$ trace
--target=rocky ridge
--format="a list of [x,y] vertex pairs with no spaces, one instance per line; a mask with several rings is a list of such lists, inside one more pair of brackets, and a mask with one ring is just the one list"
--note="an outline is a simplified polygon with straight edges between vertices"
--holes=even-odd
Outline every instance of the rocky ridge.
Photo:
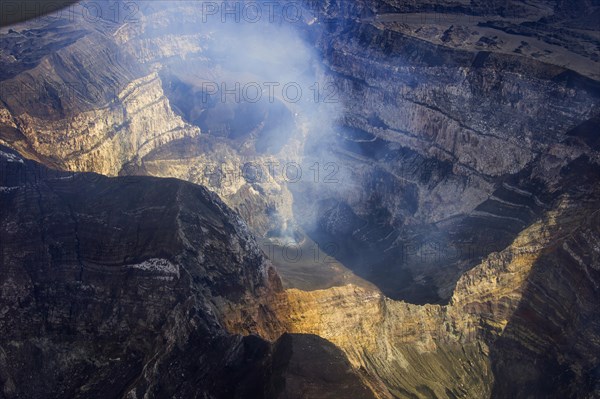
[[[595,332],[598,328],[598,307],[599,271],[597,259],[599,253],[598,200],[597,191],[576,199],[565,197],[543,219],[526,229],[505,250],[489,255],[481,264],[461,276],[449,305],[414,305],[389,299],[378,292],[354,286],[337,287],[326,290],[309,292],[293,289],[285,291],[291,307],[282,313],[289,314],[290,331],[320,335],[344,350],[353,364],[368,371],[373,380],[367,382],[383,397],[421,397],[425,395],[448,398],[463,397],[475,398],[488,397],[572,397],[591,398],[598,394],[597,365],[600,349]],[[575,205],[584,200],[585,206]]]
[[113,35],[119,26],[108,21],[91,23],[82,17],[72,20],[60,15],[47,21],[25,22],[21,30],[18,25],[3,35],[3,53],[20,62],[11,62],[4,71],[0,91],[2,95],[1,121],[3,134],[2,143],[9,145],[31,158],[62,169],[77,171],[92,171],[108,175],[116,175],[125,163],[129,162],[172,140],[199,135],[199,129],[186,123],[173,112],[163,91],[160,78],[118,47]]
[[[287,385],[300,382],[309,385],[325,399],[348,388],[362,398],[373,398],[339,349],[317,337],[296,335],[279,337],[285,330],[272,308],[281,292],[281,281],[239,217],[206,189],[173,179],[161,180],[145,177],[108,178],[98,175],[55,171],[25,159],[6,147],[0,147],[0,202],[2,206],[0,237],[0,395],[5,398],[116,397],[136,398],[147,397],[208,398],[239,397],[295,397],[285,393]],[[325,380],[310,373],[310,363],[317,360],[296,355],[319,347],[325,351],[317,358],[332,368]],[[270,344],[256,335],[276,341]]]

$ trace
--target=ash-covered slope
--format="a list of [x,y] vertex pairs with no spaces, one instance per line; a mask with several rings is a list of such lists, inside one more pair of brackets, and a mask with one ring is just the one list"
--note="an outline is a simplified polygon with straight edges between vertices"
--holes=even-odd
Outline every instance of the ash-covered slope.
[[[269,343],[251,333],[275,340],[284,329],[271,309],[281,288],[278,277],[239,217],[206,189],[181,181],[139,177],[110,179],[96,174],[76,174],[54,171],[26,159],[4,147],[0,147],[0,391],[3,398],[115,398],[119,397],[240,398],[282,397],[290,374],[297,381],[299,371],[289,368]],[[366,398],[372,397],[338,349],[323,340],[322,345],[331,347],[319,361],[338,365],[326,381],[307,373],[302,382],[326,398],[345,387],[353,387]],[[287,352],[304,353],[311,340],[299,337],[284,345]],[[310,358],[299,360],[305,369],[311,369]],[[279,365],[273,372],[272,359]]]

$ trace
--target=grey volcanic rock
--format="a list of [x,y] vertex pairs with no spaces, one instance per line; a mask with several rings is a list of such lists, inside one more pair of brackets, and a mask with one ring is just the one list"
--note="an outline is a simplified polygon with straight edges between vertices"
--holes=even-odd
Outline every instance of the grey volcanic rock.
[[[305,227],[318,243],[337,242],[344,248],[334,255],[361,276],[377,285],[388,296],[418,303],[447,301],[458,277],[489,253],[503,249],[524,228],[537,219],[563,189],[558,185],[560,169],[584,153],[597,162],[598,148],[585,133],[598,128],[597,117],[600,113],[600,94],[598,81],[568,69],[524,55],[432,42],[380,21],[364,17],[357,20],[357,8],[380,5],[379,14],[392,2],[330,2],[327,7],[313,3],[318,21],[305,27],[306,35],[321,51],[338,88],[340,100],[345,106],[338,134],[324,139],[317,133],[308,138],[306,155],[327,153],[338,161],[339,169],[351,171],[349,189],[316,190],[308,185],[293,184],[296,217],[302,222],[312,220]],[[440,11],[439,18],[461,14],[451,3],[437,3],[439,10],[426,2],[421,10],[414,4],[403,4],[401,9],[384,11],[399,18],[409,18],[412,12]],[[340,239],[339,229],[349,218],[354,226],[351,233]],[[493,7],[487,11],[474,6],[473,13],[493,13]],[[338,220],[338,209],[343,209],[347,216]],[[317,198],[321,201],[302,201],[301,198]],[[587,60],[586,66],[594,65],[595,61]]]
[[484,258],[482,262],[461,276],[448,305],[415,305],[387,298],[379,292],[351,285],[316,291],[287,290],[291,303],[296,303],[289,313],[293,331],[317,334],[333,342],[346,352],[351,362],[365,368],[368,374],[380,379],[384,388],[381,397],[487,398],[596,398],[599,392],[597,368],[600,351],[598,336],[600,309],[597,305],[600,285],[598,256],[600,252],[598,170],[584,167],[587,161],[582,159],[563,170],[565,194],[555,201],[541,219],[523,230],[509,246]]
[[[599,152],[592,139],[600,109],[599,86],[593,74],[597,45],[578,39],[574,28],[566,28],[582,5],[512,3],[508,11],[502,2],[475,2],[467,9],[459,2],[332,1],[307,3],[306,21],[295,25],[324,58],[325,70],[320,73],[335,83],[342,113],[335,132],[325,134],[318,128],[302,136],[291,104],[259,104],[207,102],[201,79],[232,81],[239,73],[220,64],[223,53],[211,33],[227,27],[204,24],[201,5],[187,2],[172,7],[162,2],[139,10],[137,23],[57,19],[22,24],[3,34],[3,54],[10,58],[1,80],[0,140],[26,155],[62,169],[94,171],[111,175],[141,174],[179,178],[209,187],[244,218],[258,238],[285,238],[305,234],[356,274],[378,286],[388,296],[417,303],[447,302],[458,278],[486,255],[504,248],[524,228],[537,219],[561,190],[555,184],[560,169],[584,153],[596,162]],[[272,176],[267,165],[296,162],[308,176],[312,165],[332,161],[345,180],[339,184],[311,184],[307,179],[293,185]],[[537,31],[540,37],[563,23],[565,41],[553,44],[553,56],[535,56],[545,50],[529,38],[518,53],[500,42],[507,24]],[[263,181],[248,181],[241,170],[248,162],[260,165]],[[63,99],[57,89],[78,79],[82,87]],[[269,134],[272,126],[281,126],[287,135]],[[584,56],[571,42],[587,43]],[[577,65],[562,65],[560,59],[578,59]],[[475,43],[490,43],[496,34],[498,45],[479,46]],[[461,36],[470,29],[481,30],[479,35]],[[526,35],[510,29],[512,36]],[[434,11],[439,19],[427,18]]]
[[[271,268],[241,222],[212,194],[201,188],[177,181],[142,178],[109,179],[103,176],[57,172],[23,159],[4,148],[0,154],[2,215],[0,236],[1,262],[1,362],[3,393],[4,397],[118,397],[131,392],[134,396],[172,394],[195,390],[194,398],[205,393],[219,397],[220,390],[228,390],[225,380],[212,387],[206,381],[243,354],[243,340],[226,333],[224,313],[231,307],[255,302],[255,311],[259,312],[258,300],[268,291],[277,289],[277,281],[268,281]],[[164,363],[180,352],[194,352],[194,358],[179,357],[176,364]],[[248,330],[271,329],[268,317],[263,325],[239,326]]]
[[598,191],[598,169],[576,169],[577,164],[565,169],[564,173],[570,181],[572,173],[583,174],[588,183],[584,186],[569,188],[569,194],[572,198],[571,208],[558,224],[560,234],[540,255],[529,274],[522,299],[501,336],[494,340],[491,346],[490,357],[495,378],[492,397],[529,397],[533,398],[562,397],[592,398],[600,395],[599,361],[600,355],[600,343],[597,338],[600,327],[600,308],[598,304],[600,293],[600,214]]
[[[257,236],[294,236],[294,230],[303,230],[321,247],[334,249],[328,253],[360,276],[376,285],[388,296],[417,303],[445,302],[449,299],[458,277],[489,253],[503,249],[524,228],[540,217],[551,201],[562,193],[556,185],[558,170],[584,153],[596,161],[598,148],[577,136],[596,127],[600,101],[597,81],[582,73],[595,66],[594,56],[581,61],[581,65],[564,67],[555,60],[499,48],[459,45],[450,28],[445,42],[396,26],[392,17],[403,18],[434,11],[454,20],[467,10],[456,2],[405,3],[333,1],[325,3],[308,2],[307,23],[296,25],[324,56],[325,74],[334,81],[343,111],[335,133],[325,134],[317,128],[295,145],[264,152],[260,151],[260,126],[271,122],[263,114],[277,114],[277,107],[266,109],[258,105],[254,111],[246,104],[214,104],[207,102],[196,74],[227,80],[235,72],[223,70],[213,41],[193,29],[193,20],[202,27],[200,11],[189,4],[182,8],[164,8],[149,16],[146,24],[126,35],[125,43],[145,63],[159,69],[166,96],[186,121],[203,126],[204,136],[171,141],[124,168],[121,173],[173,176],[209,186],[246,219]],[[331,159],[346,180],[338,184],[316,186],[304,180],[290,185],[275,180],[264,166],[265,182],[249,182],[240,176],[240,170],[248,161],[264,165],[291,161],[307,167]],[[485,21],[504,6],[499,3],[473,3],[470,14]],[[515,2],[511,11],[531,20],[548,16],[548,10]],[[568,12],[557,6],[552,24],[571,18]],[[561,57],[572,57],[572,45],[561,43]],[[205,44],[196,48],[187,44],[190,40]],[[179,41],[168,32],[181,30]],[[184,14],[186,25],[178,25]],[[277,123],[290,122],[283,116]],[[223,171],[213,165],[224,165]]]
[[333,399],[342,398],[367,399],[375,398],[372,392],[357,380],[352,367],[343,352],[328,341],[317,336],[297,334],[284,334],[275,344],[272,363],[272,385],[277,398],[295,399],[308,398],[329,398]]
[[[80,171],[91,171],[115,176],[124,164],[144,155],[153,149],[172,140],[199,134],[199,129],[183,122],[171,109],[162,89],[160,78],[151,70],[138,62],[133,55],[121,49],[114,35],[123,22],[89,18],[81,6],[77,12],[60,12],[47,17],[14,25],[11,29],[3,28],[0,51],[2,55],[3,68],[0,77],[0,121],[1,143],[16,149],[30,158],[61,169]],[[109,2],[99,2],[109,8]]]
[[[94,396],[103,387],[111,396],[132,396],[293,397],[300,392],[321,393],[323,397],[371,395],[355,377],[381,397],[485,397],[598,397],[598,166],[600,162],[599,1],[457,1],[335,0],[305,2],[310,10],[295,27],[322,58],[317,77],[336,83],[340,116],[330,134],[320,125],[310,131],[291,104],[206,103],[202,86],[206,79],[229,82],[240,78],[240,68],[228,68],[217,39],[225,27],[202,25],[201,2],[155,3],[140,12],[139,24],[100,21],[37,21],[2,31],[0,114],[0,141],[31,158],[64,170],[89,170],[109,174],[173,177],[208,186],[241,215],[257,238],[282,238],[305,245],[301,248],[337,262],[333,265],[279,264],[302,282],[284,291],[238,216],[201,188],[172,180],[133,178],[107,179],[101,176],[22,171],[33,166],[10,152],[5,157],[9,177],[2,189],[2,234],[4,319],[0,374],[5,396]],[[294,162],[308,166],[331,159],[344,178],[333,185],[285,184],[263,169],[264,180],[254,181],[238,174],[245,163]],[[249,333],[273,340],[283,331],[318,335],[338,345],[348,358],[315,336],[285,336],[272,346]],[[74,78],[86,87],[63,99],[57,89]],[[379,289],[345,278],[344,265]],[[286,126],[280,142],[264,127]],[[69,379],[57,382],[55,372]],[[357,375],[347,365],[363,369]]]
[[[58,172],[24,159],[9,149],[0,147],[0,337],[0,381],[4,398],[124,397],[249,398],[273,397],[270,380],[271,345],[251,333],[274,339],[282,332],[282,326],[270,307],[281,287],[278,277],[239,217],[206,189],[182,181],[140,177],[108,178],[99,175]],[[308,375],[307,382],[330,397],[336,391]],[[361,387],[359,380],[348,367],[342,377]],[[341,362],[339,350],[332,362]]]

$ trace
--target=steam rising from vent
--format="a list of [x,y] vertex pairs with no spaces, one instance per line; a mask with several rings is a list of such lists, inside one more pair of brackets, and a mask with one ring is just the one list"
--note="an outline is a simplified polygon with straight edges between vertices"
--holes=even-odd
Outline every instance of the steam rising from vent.
[[[211,59],[216,60],[224,70],[230,72],[223,75],[224,79],[205,83],[205,88],[209,95],[216,97],[218,101],[226,103],[239,102],[256,103],[262,101],[273,103],[280,101],[292,112],[298,125],[310,131],[319,130],[322,135],[330,132],[339,114],[339,103],[338,92],[334,84],[324,76],[320,55],[303,40],[298,30],[299,26],[285,22],[277,23],[263,23],[231,22],[211,24],[211,40],[207,44]],[[278,137],[287,137],[284,133]]]
[[[351,180],[328,147],[336,131],[335,127],[342,114],[342,105],[338,89],[327,73],[322,61],[322,55],[303,38],[306,26],[315,23],[316,19],[311,11],[294,2],[188,2],[181,8],[180,23],[164,22],[170,2],[148,3],[151,11],[145,11],[144,30],[148,43],[152,43],[152,36],[172,37],[178,47],[189,47],[190,51],[178,60],[160,60],[163,81],[168,83],[172,92],[178,90],[183,94],[171,96],[171,103],[188,121],[201,127],[203,134],[221,137],[242,143],[238,149],[246,161],[257,161],[262,172],[294,192],[294,207],[303,210],[303,225],[307,227],[315,217],[316,204],[305,201],[304,190],[339,190]],[[290,206],[287,211],[280,207],[280,236],[294,242],[294,219]],[[258,158],[253,160],[244,149],[253,141],[251,154]],[[140,48],[139,53],[152,52],[151,48]],[[241,170],[245,165],[236,165]]]

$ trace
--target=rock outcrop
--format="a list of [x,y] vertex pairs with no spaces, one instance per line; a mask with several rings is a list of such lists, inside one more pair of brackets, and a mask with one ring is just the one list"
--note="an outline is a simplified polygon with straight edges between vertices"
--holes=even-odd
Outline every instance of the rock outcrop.
[[[321,247],[335,248],[327,253],[393,298],[419,303],[448,303],[458,278],[490,253],[505,248],[517,234],[540,217],[561,191],[555,184],[559,169],[583,154],[597,161],[597,147],[585,135],[596,127],[600,100],[597,83],[587,71],[597,64],[594,54],[582,54],[578,67],[558,65],[554,59],[509,51],[503,46],[471,46],[454,39],[453,32],[485,20],[512,20],[501,5],[475,4],[471,21],[458,18],[465,7],[452,3],[400,4],[390,1],[307,3],[301,20],[292,25],[322,55],[324,67],[314,77],[335,83],[335,97],[341,110],[334,133],[306,127],[298,106],[278,98],[272,103],[228,102],[207,94],[206,83],[268,79],[268,75],[244,77],[220,61],[226,56],[219,48],[218,36],[227,34],[228,24],[209,22],[200,4],[188,3],[173,7],[160,3],[138,9],[135,21],[56,19],[20,25],[5,35],[3,53],[12,60],[3,75],[2,141],[32,158],[63,169],[93,171],[105,174],[137,174],[179,178],[209,187],[243,216],[257,236],[288,241],[307,235]],[[572,7],[540,8],[513,4],[528,21],[539,19],[539,32],[572,20]],[[555,44],[562,59],[580,51],[569,45],[576,32],[569,27],[568,40]],[[304,178],[297,182],[282,177],[281,165],[301,166]],[[448,18],[457,19],[449,33],[436,36],[431,29],[445,25]],[[56,90],[76,80],[81,83],[65,96]],[[429,12],[440,14],[435,21],[416,18]],[[422,22],[423,30],[414,31],[415,18]],[[320,185],[314,182],[315,164],[320,174]],[[392,17],[410,19],[405,25]],[[280,126],[273,137],[270,127]],[[288,266],[280,263],[284,277]],[[262,30],[263,21],[252,28]]]
[[73,20],[60,13],[56,16],[17,25],[2,37],[2,54],[12,59],[2,71],[0,121],[1,141],[29,157],[60,168],[75,171],[92,171],[108,175],[116,175],[125,163],[144,156],[152,150],[172,140],[199,135],[199,129],[186,123],[173,112],[163,91],[161,81],[157,74],[136,61],[134,57],[118,47],[113,35],[119,25],[105,21],[90,22],[80,15]]
[[595,172],[587,189],[575,188],[559,200],[543,218],[526,229],[504,250],[491,254],[481,263],[460,278],[448,305],[416,305],[394,301],[375,291],[351,285],[312,292],[286,290],[290,307],[280,312],[289,315],[289,331],[316,334],[329,340],[344,350],[354,365],[366,370],[373,379],[364,381],[383,397],[507,398],[562,398],[566,397],[591,398],[600,393],[597,376],[600,347],[597,335],[600,317],[597,301],[600,294],[600,271],[598,260],[600,253],[599,195]]
[[[340,351],[320,338],[286,336],[273,346],[256,335],[275,340],[285,329],[271,309],[281,291],[279,278],[239,217],[206,189],[182,181],[140,177],[109,178],[98,175],[54,171],[19,156],[5,147],[0,147],[0,202],[2,209],[0,224],[0,381],[2,398],[124,397],[239,398],[290,397],[284,390],[294,389],[299,378],[317,394],[313,397],[331,398],[341,389],[357,390],[365,398],[373,397]],[[327,378],[317,378],[314,373],[299,373],[297,367],[311,368],[311,359],[297,355],[317,350],[315,346],[327,348],[318,361],[333,365]]]
[[[598,147],[571,135],[583,125],[595,126],[600,109],[598,82],[571,70],[524,55],[508,54],[503,51],[466,48],[448,43],[435,43],[367,18],[356,20],[361,8],[380,2],[329,2],[327,6],[314,4],[318,21],[305,28],[306,34],[324,54],[324,62],[334,77],[344,109],[338,135],[324,139],[318,133],[311,137],[313,148],[329,148],[340,169],[351,171],[350,188],[341,191],[339,185],[325,191],[297,184],[292,186],[293,197],[320,199],[298,205],[296,215],[300,221],[315,213],[318,222],[310,234],[317,242],[342,242],[346,250],[337,252],[342,262],[364,278],[376,284],[390,297],[419,303],[448,302],[458,277],[490,253],[503,249],[525,228],[540,217],[561,191],[558,174],[562,167],[584,154],[598,162]],[[456,16],[457,11],[446,10],[441,6],[439,18]],[[339,233],[348,220],[353,227],[341,239]],[[411,17],[410,10],[405,10],[398,18]],[[598,65],[588,58],[586,66]]]

